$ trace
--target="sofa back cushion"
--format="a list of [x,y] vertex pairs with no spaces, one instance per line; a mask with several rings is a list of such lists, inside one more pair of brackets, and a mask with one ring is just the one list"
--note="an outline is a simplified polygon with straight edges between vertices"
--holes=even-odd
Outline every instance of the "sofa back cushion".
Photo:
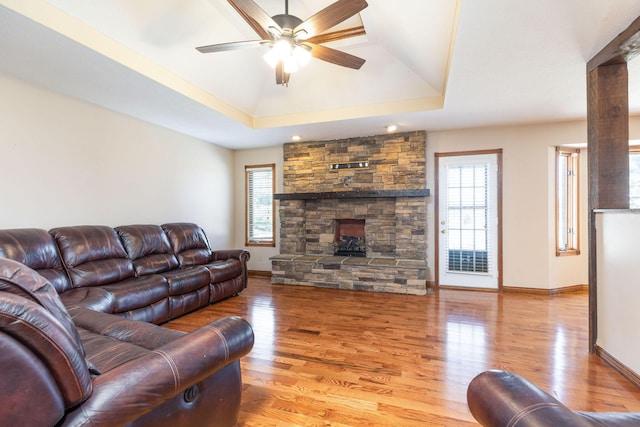
[[89,370],[90,366],[86,360],[84,350],[78,331],[69,314],[61,302],[55,289],[44,277],[28,267],[14,260],[0,259],[0,331],[10,335],[37,354],[52,371],[62,392],[67,407],[77,404],[89,396],[92,386]]
[[107,226],[74,226],[55,228],[49,231],[56,241],[61,256],[69,275],[73,287],[99,286],[121,281],[135,276],[135,270],[115,230]]
[[161,225],[163,229],[167,234],[171,247],[177,258],[181,267],[206,264],[212,260],[212,254],[207,237],[202,228],[195,224],[191,223],[169,223]]
[[53,238],[45,229],[26,228],[24,229],[16,229],[0,230],[0,257],[11,259],[19,262],[27,266],[36,271],[50,282],[59,294],[71,288],[71,285],[59,254],[58,249]]
[[126,226],[115,227],[117,232],[129,257],[132,261],[136,272],[138,276],[156,273],[160,273],[174,269],[178,267],[178,261],[171,249],[168,237],[160,226],[156,225],[130,225]]

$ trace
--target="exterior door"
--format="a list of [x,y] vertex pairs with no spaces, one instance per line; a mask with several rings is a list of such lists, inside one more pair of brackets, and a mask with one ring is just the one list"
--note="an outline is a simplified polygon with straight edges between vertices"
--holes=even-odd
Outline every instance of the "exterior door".
[[500,271],[501,259],[499,225],[499,171],[501,151],[480,154],[440,154],[436,156],[438,175],[437,211],[438,277],[438,286],[451,286],[473,288],[497,289],[501,286]]

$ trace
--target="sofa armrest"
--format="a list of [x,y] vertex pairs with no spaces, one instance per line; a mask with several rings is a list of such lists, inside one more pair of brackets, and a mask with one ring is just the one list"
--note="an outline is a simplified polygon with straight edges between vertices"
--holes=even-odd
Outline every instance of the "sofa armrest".
[[527,380],[515,374],[506,371],[493,370],[482,373],[472,380],[467,391],[467,400],[470,411],[477,421],[483,426],[488,427],[508,426],[515,427],[554,426],[592,426],[594,425]]
[[[213,322],[173,341],[139,358],[123,364],[94,379],[93,393],[80,408],[67,414],[62,425],[78,425],[107,426],[112,425],[115,413],[119,423],[126,424],[138,418],[244,356],[251,350],[255,338],[250,325],[244,319],[237,317],[226,317]],[[104,405],[108,401],[109,411],[104,411]]]
[[233,249],[231,250],[220,250],[212,252],[212,261],[225,260],[230,258],[234,258],[238,259],[245,264],[249,261],[250,257],[250,252],[242,249]]

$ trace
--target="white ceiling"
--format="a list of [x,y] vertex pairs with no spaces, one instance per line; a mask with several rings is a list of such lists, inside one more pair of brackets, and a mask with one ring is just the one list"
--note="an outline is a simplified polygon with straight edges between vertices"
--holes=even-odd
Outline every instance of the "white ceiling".
[[[261,59],[268,47],[204,54],[194,50],[196,46],[258,38],[249,26],[225,0],[0,0],[0,71],[62,93],[229,148],[249,148],[285,143],[296,133],[305,141],[382,134],[388,124],[398,124],[398,131],[448,129],[586,118],[586,62],[640,14],[640,0],[368,0],[369,6],[342,27],[364,24],[367,34],[327,45],[363,58],[368,62],[358,71],[315,60],[292,76],[289,88],[275,85],[274,71]],[[290,0],[289,12],[305,20],[334,0]],[[640,59],[630,63],[630,111],[640,114]],[[284,13],[284,0],[254,0],[270,15]]]

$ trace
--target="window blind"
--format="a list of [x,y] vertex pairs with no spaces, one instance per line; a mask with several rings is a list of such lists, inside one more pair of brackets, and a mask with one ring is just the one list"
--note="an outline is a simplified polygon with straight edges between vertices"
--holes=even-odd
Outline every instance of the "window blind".
[[274,241],[273,218],[273,166],[266,167],[246,167],[247,189],[247,239],[248,243],[268,243]]

